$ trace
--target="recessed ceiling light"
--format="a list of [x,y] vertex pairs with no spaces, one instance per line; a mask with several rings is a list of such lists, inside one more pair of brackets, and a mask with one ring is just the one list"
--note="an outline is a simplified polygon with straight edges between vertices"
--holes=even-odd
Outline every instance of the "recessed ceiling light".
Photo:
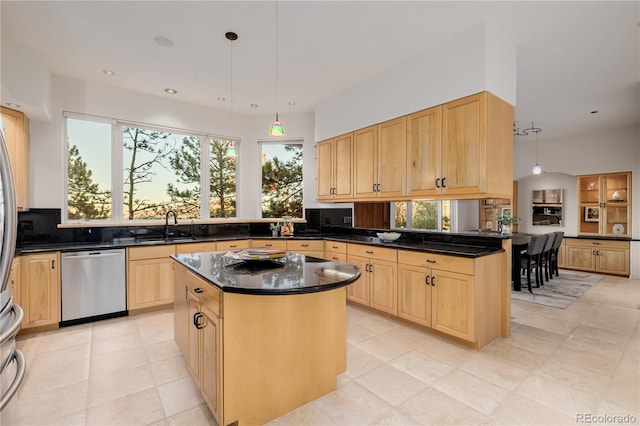
[[289,102],[288,103],[289,106],[294,106],[295,104],[295,102],[291,101]]
[[250,104],[250,107],[253,108],[258,108],[258,104]]
[[594,114],[595,114],[599,112],[598,110],[594,110],[589,113]]
[[7,102],[6,105],[12,108],[18,108],[22,106],[20,105],[15,103],[9,102]]
[[158,36],[154,38],[154,40],[156,43],[157,44],[164,47],[170,47],[174,46],[174,42],[170,39],[166,37],[160,36]]
[[102,71],[104,72],[103,73],[108,76],[114,76],[115,74],[115,72],[111,70],[106,69]]
[[224,97],[218,97],[217,100],[222,102],[227,100],[226,99],[225,97]]
[[164,89],[164,93],[165,92],[169,94],[176,94],[179,92],[175,89],[169,88],[165,88],[167,89]]

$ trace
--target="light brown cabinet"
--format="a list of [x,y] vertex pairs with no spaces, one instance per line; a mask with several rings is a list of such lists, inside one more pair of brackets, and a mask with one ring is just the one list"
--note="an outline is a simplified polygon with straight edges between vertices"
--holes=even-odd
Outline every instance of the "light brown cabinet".
[[509,209],[511,212],[511,203],[510,199],[480,199],[479,218],[479,228],[484,229],[488,229],[492,231],[498,231],[498,224],[496,218],[497,215],[501,215],[504,209]]
[[21,305],[21,286],[20,288],[21,272],[20,270],[21,266],[21,262],[20,257],[15,257],[12,262],[10,273],[10,279],[9,277],[11,295],[13,298],[15,304]]
[[23,330],[34,327],[58,325],[60,319],[61,310],[60,297],[60,252],[48,252],[47,253],[29,254],[21,256],[20,288],[21,292],[20,300],[24,313]]
[[251,248],[266,248],[272,250],[287,250],[287,244],[286,240],[280,239],[267,239],[263,240],[259,239],[251,239]]
[[250,240],[229,240],[227,241],[219,241],[216,243],[217,247],[217,250],[221,251],[226,250],[234,250],[245,249],[250,247]]
[[197,243],[185,243],[176,245],[176,254],[184,254],[200,252],[205,252],[216,251],[217,247],[216,246],[216,242],[199,242]]
[[353,283],[347,287],[347,299],[376,309],[390,314],[397,315],[397,250],[369,245],[353,244],[347,244],[347,263],[357,266],[361,271],[361,276]]
[[360,200],[390,199],[404,196],[406,157],[406,117],[402,117],[354,132],[354,198]]
[[146,247],[127,247],[127,307],[129,311],[149,308],[162,307],[173,303],[174,290],[173,275],[173,262],[169,256],[176,253],[176,245],[159,245]]
[[352,161],[353,157],[353,133],[349,133],[338,137],[318,143],[316,147],[317,149],[317,174],[318,178],[317,185],[317,200],[330,200],[353,199],[353,175],[352,171],[353,165]]
[[323,258],[324,254],[324,240],[288,240],[286,242],[287,251],[306,255],[314,257]]
[[339,262],[346,263],[347,259],[347,243],[334,241],[325,240],[324,243],[324,258],[328,260]]
[[630,245],[628,241],[619,241],[588,239],[578,239],[566,238],[565,243],[564,261],[566,269],[572,269],[600,273],[629,276],[630,272]]
[[29,175],[30,171],[29,167],[30,145],[29,122],[28,117],[21,112],[9,109],[4,107],[0,107],[3,128],[6,136],[6,142],[13,174],[16,193],[17,210],[21,211],[29,208]]
[[432,196],[440,193],[439,187],[442,174],[441,168],[442,154],[442,107],[438,106],[411,114],[407,118],[407,196],[414,197]]
[[585,175],[578,176],[577,180],[578,186],[578,200],[579,206],[578,213],[579,235],[599,235],[604,236],[631,237],[631,214],[632,210],[631,197],[631,172]]

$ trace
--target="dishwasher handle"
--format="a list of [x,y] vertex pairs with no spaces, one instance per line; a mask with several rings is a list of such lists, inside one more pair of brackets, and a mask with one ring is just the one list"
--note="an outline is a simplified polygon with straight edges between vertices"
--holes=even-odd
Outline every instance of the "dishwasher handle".
[[120,253],[111,253],[95,252],[97,253],[92,253],[88,255],[63,255],[64,260],[76,260],[101,258],[106,257],[121,256],[124,254]]

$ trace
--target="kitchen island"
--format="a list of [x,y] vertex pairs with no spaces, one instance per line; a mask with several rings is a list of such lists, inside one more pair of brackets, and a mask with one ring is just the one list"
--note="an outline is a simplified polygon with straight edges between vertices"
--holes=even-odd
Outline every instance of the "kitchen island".
[[174,331],[175,339],[187,362],[188,369],[199,387],[202,395],[220,425],[236,424],[245,425],[263,424],[336,389],[336,377],[346,370],[346,286],[360,277],[360,270],[354,266],[288,252],[278,259],[244,260],[230,252],[219,251],[176,255],[171,256],[174,261]]

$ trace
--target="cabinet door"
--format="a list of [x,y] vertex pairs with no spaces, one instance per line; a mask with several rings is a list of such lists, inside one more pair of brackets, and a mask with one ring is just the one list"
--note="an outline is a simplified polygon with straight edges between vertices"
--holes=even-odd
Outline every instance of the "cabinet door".
[[605,248],[598,248],[595,256],[596,264],[596,271],[598,272],[622,275],[630,275],[629,249]]
[[221,319],[211,310],[204,304],[200,306],[203,317],[203,327],[201,330],[201,346],[200,350],[201,362],[201,369],[200,387],[203,398],[219,423],[221,406],[221,376],[222,372],[221,355]]
[[174,262],[174,306],[173,310],[174,322],[174,339],[181,352],[186,359],[188,355],[188,334],[189,328],[187,306],[187,295],[186,268]]
[[361,276],[353,283],[347,286],[347,299],[365,305],[369,306],[369,280],[367,271],[368,269],[368,259],[359,257],[347,256],[348,263],[355,265],[361,270]]
[[443,105],[443,135],[442,158],[442,178],[441,185],[443,194],[470,194],[483,192],[483,183],[482,174],[486,168],[486,143],[485,139],[486,125],[485,119],[486,101],[486,92],[454,101]]
[[630,192],[631,177],[630,173],[618,173],[616,174],[607,174],[602,177],[603,181],[601,195],[604,208],[601,228],[603,235],[622,237],[620,236],[631,237],[631,232],[630,226],[631,224]]
[[21,270],[20,272],[21,264],[20,257],[15,257],[12,262],[10,274],[10,281],[11,295],[13,298],[15,304],[21,305],[20,283],[21,277]]
[[0,107],[2,118],[3,127],[6,137],[6,143],[12,169],[16,194],[17,209],[21,211],[29,208],[29,151],[29,119],[21,112],[2,107]]
[[334,189],[333,194],[334,199],[353,199],[353,134],[349,133],[335,138],[333,146],[333,185]]
[[333,183],[333,170],[334,160],[333,155],[334,139],[316,143],[317,167],[317,200],[329,200],[333,199],[334,186]]
[[565,252],[566,256],[566,268],[589,271],[595,271],[596,267],[595,258],[596,260],[595,249],[591,247],[575,246],[567,244]]
[[60,322],[60,287],[59,252],[25,255],[21,261],[21,300],[25,318],[23,322],[23,328],[54,324]]
[[430,283],[431,273],[429,269],[407,265],[399,264],[398,285],[398,316],[419,324],[430,327],[431,325],[431,287]]
[[370,302],[371,307],[393,315],[397,315],[397,263],[375,260],[370,260],[369,264]]
[[377,197],[387,198],[403,196],[405,191],[406,145],[406,117],[401,117],[378,125],[377,171]]
[[153,259],[136,260],[128,262],[127,280],[128,296],[128,309],[132,310],[168,304],[173,302],[173,261],[169,258],[157,258]]
[[259,239],[251,240],[251,248],[265,248],[273,250],[287,250],[287,242],[284,240],[276,240],[270,239],[272,240],[266,239],[263,240]]
[[198,299],[192,292],[187,292],[186,304],[187,314],[187,353],[185,356],[187,363],[187,368],[191,375],[199,386],[200,380],[200,365],[199,361],[200,357],[200,341],[201,335],[200,330],[196,327],[196,322],[200,313],[200,304]]
[[436,179],[441,177],[441,173],[442,121],[442,108],[439,106],[409,115],[407,119],[407,191],[409,196],[426,196],[438,194],[439,190],[436,186]]
[[432,287],[432,327],[437,330],[468,341],[475,341],[474,306],[474,280],[473,276],[446,271],[434,271],[434,279]]
[[377,167],[377,126],[373,126],[354,132],[354,198],[375,198],[377,195]]

